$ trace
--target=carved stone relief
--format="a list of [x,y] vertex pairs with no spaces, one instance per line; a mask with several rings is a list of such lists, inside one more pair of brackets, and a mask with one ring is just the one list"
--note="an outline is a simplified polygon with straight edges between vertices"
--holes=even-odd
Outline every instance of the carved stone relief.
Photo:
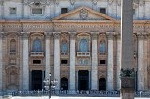
[[84,9],[81,9],[80,12],[80,18],[84,20],[85,19],[88,17],[88,10]]

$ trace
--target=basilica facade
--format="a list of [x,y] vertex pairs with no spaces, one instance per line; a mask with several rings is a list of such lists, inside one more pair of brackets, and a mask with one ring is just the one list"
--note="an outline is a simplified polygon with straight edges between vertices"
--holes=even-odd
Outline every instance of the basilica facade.
[[[62,90],[120,90],[120,85],[121,53],[121,0],[0,0],[0,90],[42,90],[44,87],[43,79],[49,79],[49,73],[52,74],[51,80],[57,79],[58,81],[55,89]],[[136,71],[136,90],[149,90],[150,88],[150,15],[150,0],[135,0],[133,3],[133,41],[134,41],[133,46],[134,49],[133,60],[134,67]]]

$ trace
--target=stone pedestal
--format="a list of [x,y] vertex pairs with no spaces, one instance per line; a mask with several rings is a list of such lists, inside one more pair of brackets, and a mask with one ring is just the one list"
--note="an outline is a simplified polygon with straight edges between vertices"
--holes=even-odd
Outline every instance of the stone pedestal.
[[134,99],[134,94],[135,82],[135,78],[133,77],[122,77],[121,80],[121,84],[122,82],[121,87],[121,99]]
[[134,99],[134,92],[133,88],[122,88],[121,91],[121,99]]

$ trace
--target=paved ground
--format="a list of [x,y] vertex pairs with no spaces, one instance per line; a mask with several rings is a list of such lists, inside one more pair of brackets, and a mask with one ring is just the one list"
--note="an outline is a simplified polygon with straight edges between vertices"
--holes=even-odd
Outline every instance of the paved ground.
[[[52,98],[50,99],[122,99],[119,97],[64,97],[52,96]],[[48,99],[48,97],[13,97],[10,99]],[[150,98],[134,98],[137,99],[150,99]]]

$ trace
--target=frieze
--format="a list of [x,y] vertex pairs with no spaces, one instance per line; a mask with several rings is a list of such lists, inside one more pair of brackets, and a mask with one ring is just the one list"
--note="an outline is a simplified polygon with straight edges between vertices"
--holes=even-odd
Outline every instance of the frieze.
[[73,24],[72,23],[66,24],[56,24],[55,22],[55,30],[58,31],[71,31],[82,32],[93,31],[94,30],[100,32],[113,31],[114,29],[114,25],[112,24],[79,24],[81,23]]
[[22,27],[21,24],[9,23],[11,24],[7,23],[9,24],[4,24],[4,26],[3,27],[5,32],[9,32],[16,31],[17,32],[22,31]]
[[53,27],[52,24],[42,24],[36,23],[38,24],[23,24],[23,30],[26,31],[52,31],[53,28],[51,27]]

